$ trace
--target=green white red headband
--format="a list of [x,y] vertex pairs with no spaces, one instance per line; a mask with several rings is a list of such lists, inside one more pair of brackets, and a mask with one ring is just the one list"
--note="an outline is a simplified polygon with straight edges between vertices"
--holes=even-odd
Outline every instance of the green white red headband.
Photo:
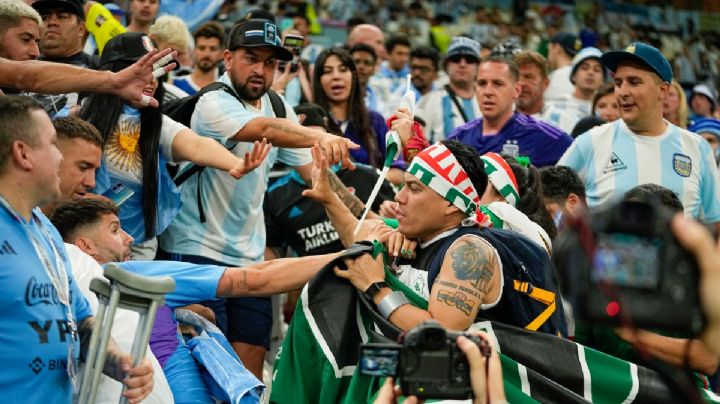
[[491,184],[495,187],[499,194],[509,203],[513,206],[517,206],[518,201],[520,200],[519,189],[514,173],[503,157],[496,153],[490,152],[480,157],[484,163],[485,171]]
[[480,199],[479,195],[466,172],[449,149],[441,143],[437,143],[417,153],[407,170],[408,173],[415,176],[424,184],[469,216],[473,216],[478,210]]

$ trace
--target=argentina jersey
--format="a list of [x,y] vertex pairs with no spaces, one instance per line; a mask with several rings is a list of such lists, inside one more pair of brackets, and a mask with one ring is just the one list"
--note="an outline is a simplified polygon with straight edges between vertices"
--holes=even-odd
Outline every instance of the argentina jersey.
[[639,136],[630,131],[622,119],[592,129],[578,137],[557,164],[567,166],[576,171],[585,184],[588,206],[594,208],[622,198],[625,192],[641,184],[654,183],[665,187],[676,193],[683,204],[685,215],[710,223],[720,221],[720,195],[718,191],[718,173],[709,144],[699,136],[668,123],[665,133],[658,136]]
[[[272,147],[266,159],[261,165],[238,180],[224,171],[208,168],[192,176],[180,186],[182,209],[168,228],[160,237],[160,248],[169,253],[201,256],[225,263],[241,266],[262,261],[265,247],[265,226],[262,206],[271,168],[277,159],[290,166],[301,166],[313,162],[308,149],[289,149]],[[191,128],[198,133],[218,140],[231,150],[234,155],[241,157],[252,150],[253,144],[249,142],[236,142],[230,139],[252,120],[258,117],[275,117],[268,95],[263,95],[260,110],[248,104],[242,105],[232,96],[222,91],[215,91],[206,94],[199,99],[191,121]],[[287,119],[297,123],[295,112],[286,104]],[[227,73],[219,80],[230,85]],[[200,221],[200,208],[204,215],[205,221]]]
[[[419,100],[417,115],[426,121],[426,136],[431,144],[446,139],[455,128],[463,125],[466,123],[449,93],[443,88],[428,93]],[[464,111],[468,122],[481,117],[479,106],[476,96],[466,99],[456,95],[456,98]]]

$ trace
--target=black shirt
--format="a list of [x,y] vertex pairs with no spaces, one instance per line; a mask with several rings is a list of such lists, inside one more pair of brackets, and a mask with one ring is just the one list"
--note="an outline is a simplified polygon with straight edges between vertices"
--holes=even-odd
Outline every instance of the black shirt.
[[[267,236],[266,241],[268,247],[285,247],[290,246],[299,256],[318,255],[339,251],[343,248],[338,235],[330,221],[323,206],[309,198],[305,198],[301,194],[307,187],[297,173],[293,172],[279,179],[267,190],[264,202],[264,212]],[[342,170],[335,172],[344,185],[363,202],[367,201],[373,187],[379,176],[372,167],[356,164],[357,168],[353,171],[349,170]],[[385,200],[393,200],[395,192],[386,180],[380,190],[372,208],[375,212]]]

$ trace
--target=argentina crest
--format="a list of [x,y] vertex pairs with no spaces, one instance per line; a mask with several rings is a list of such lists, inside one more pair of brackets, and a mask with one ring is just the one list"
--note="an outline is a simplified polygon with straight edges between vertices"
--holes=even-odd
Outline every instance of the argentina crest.
[[683,154],[675,153],[673,156],[673,168],[675,172],[679,175],[683,177],[689,177],[692,172],[692,162],[689,156]]

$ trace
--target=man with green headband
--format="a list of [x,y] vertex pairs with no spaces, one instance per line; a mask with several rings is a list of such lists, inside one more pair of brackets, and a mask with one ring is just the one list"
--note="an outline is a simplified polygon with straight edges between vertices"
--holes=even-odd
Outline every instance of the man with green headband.
[[[405,174],[405,185],[395,198],[398,203],[398,231],[408,238],[419,240],[417,259],[401,258],[392,263],[398,279],[428,301],[427,311],[413,306],[402,292],[392,290],[386,282],[386,274],[381,255],[374,259],[368,255],[346,261],[348,270],[335,269],[337,275],[348,280],[376,306],[381,315],[400,328],[407,330],[428,319],[435,319],[448,329],[466,330],[480,318],[494,320],[517,326],[554,334],[565,334],[565,326],[547,253],[538,245],[514,232],[477,226],[488,221],[479,210],[480,195],[477,190],[484,190],[488,180],[480,156],[470,147],[454,141],[444,141],[435,144],[417,154]],[[314,188],[303,193],[322,203],[345,245],[386,232],[377,221],[368,220],[354,238],[352,232],[357,222],[335,195],[327,191],[322,177],[326,163],[319,150],[313,152],[316,161],[313,176]]]

